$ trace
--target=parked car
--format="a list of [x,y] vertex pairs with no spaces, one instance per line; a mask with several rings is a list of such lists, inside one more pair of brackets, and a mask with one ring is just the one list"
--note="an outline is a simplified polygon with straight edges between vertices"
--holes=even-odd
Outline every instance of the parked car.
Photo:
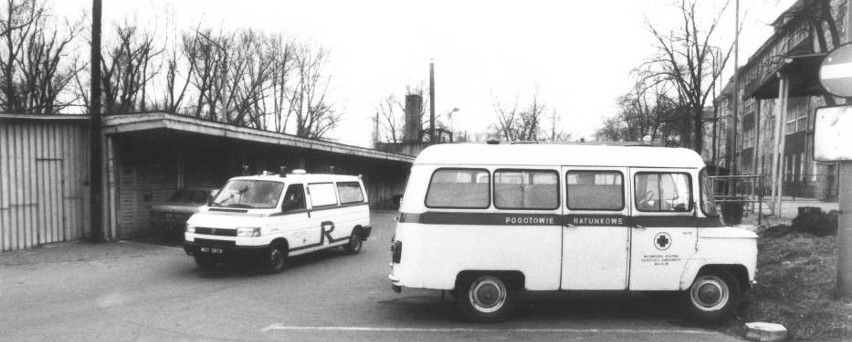
[[150,224],[152,228],[160,230],[169,235],[174,235],[179,236],[184,232],[186,221],[195,213],[218,193],[218,189],[212,188],[184,188],[176,191],[164,204],[154,205],[151,210],[150,217]]

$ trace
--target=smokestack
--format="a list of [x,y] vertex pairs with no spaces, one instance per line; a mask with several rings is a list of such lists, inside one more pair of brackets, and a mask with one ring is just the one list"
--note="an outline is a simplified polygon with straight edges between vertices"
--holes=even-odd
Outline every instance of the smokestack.
[[421,130],[421,119],[420,115],[422,107],[422,97],[419,95],[406,95],[405,100],[405,122],[403,136],[403,142],[408,143],[417,143],[421,142],[420,132]]

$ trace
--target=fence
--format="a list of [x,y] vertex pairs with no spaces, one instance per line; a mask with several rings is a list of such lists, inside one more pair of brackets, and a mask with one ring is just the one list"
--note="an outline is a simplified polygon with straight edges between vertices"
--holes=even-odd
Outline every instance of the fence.
[[722,208],[724,217],[726,203],[733,203],[728,206],[733,208],[737,202],[742,208],[744,215],[757,214],[757,224],[761,225],[766,217],[772,217],[776,219],[791,219],[797,215],[798,207],[817,207],[824,211],[836,210],[839,190],[836,174],[811,174],[794,176],[789,175],[783,179],[782,191],[779,206],[775,208],[772,196],[773,183],[770,175],[712,176],[716,201]]

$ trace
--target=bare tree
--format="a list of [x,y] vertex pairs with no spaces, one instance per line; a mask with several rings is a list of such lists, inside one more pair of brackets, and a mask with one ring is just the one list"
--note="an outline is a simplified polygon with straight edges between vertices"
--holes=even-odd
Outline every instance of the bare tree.
[[187,96],[187,92],[195,70],[195,65],[187,62],[194,59],[198,50],[194,40],[189,42],[189,46],[180,47],[175,43],[165,54],[163,63],[165,64],[165,84],[162,90],[162,97],[160,101],[157,105],[161,110],[171,113],[181,113],[183,108],[184,101]]
[[667,34],[661,32],[646,20],[646,25],[657,41],[658,55],[643,64],[643,82],[650,84],[671,83],[676,93],[679,106],[684,109],[684,128],[690,128],[681,135],[684,142],[700,153],[703,149],[704,107],[714,84],[721,75],[721,71],[730,56],[733,46],[729,47],[721,61],[714,61],[716,47],[709,43],[725,10],[728,5],[727,1],[706,29],[700,28],[696,8],[697,0],[680,0],[675,4],[681,15],[681,26]]
[[498,126],[504,139],[508,141],[533,141],[544,140],[542,133],[542,124],[547,107],[539,99],[538,93],[535,93],[530,104],[524,110],[519,110],[518,99],[517,94],[514,99],[514,103],[505,106],[495,99],[493,107],[498,120],[497,126]]
[[43,2],[38,0],[7,0],[0,13],[0,109],[6,112],[17,113],[54,114],[72,104],[77,99],[70,95],[62,96],[70,89],[69,85],[81,68],[75,60],[69,56],[69,45],[81,31],[81,24],[65,22],[59,25],[50,21],[50,15]]
[[677,103],[669,97],[666,85],[659,83],[648,85],[639,82],[628,93],[617,98],[618,113],[613,117],[604,121],[603,126],[596,134],[598,140],[625,141],[638,141],[646,136],[650,136],[652,141],[662,138],[663,132],[668,133],[672,131],[679,132],[683,130],[680,124],[682,119],[679,114]]
[[296,136],[312,138],[322,138],[337,125],[340,115],[326,99],[330,82],[330,76],[325,75],[325,64],[328,53],[325,49],[306,43],[300,46],[296,52],[295,59],[295,65],[298,84],[292,92],[289,101],[293,105],[296,122]]
[[290,119],[295,110],[293,104],[288,101],[288,95],[292,89],[291,79],[294,66],[294,52],[295,48],[293,43],[286,40],[282,35],[271,37],[268,54],[271,60],[270,71],[270,86],[268,87],[270,94],[271,106],[271,113],[273,117],[274,125],[274,130],[278,132],[285,132]]
[[151,81],[159,72],[159,68],[153,64],[153,59],[163,52],[164,48],[155,45],[155,33],[144,31],[135,24],[126,22],[115,26],[114,31],[116,40],[112,42],[112,46],[107,48],[107,55],[102,58],[102,72],[101,83],[103,94],[102,102],[106,113],[110,114],[127,113],[148,110],[148,94]]
[[545,140],[554,142],[561,141],[566,141],[570,140],[572,135],[564,131],[560,126],[562,121],[561,117],[556,109],[552,109],[547,117],[546,117],[548,129],[548,135]]
[[377,139],[381,139],[381,132],[384,132],[385,138],[385,142],[392,143],[401,143],[403,127],[405,121],[404,114],[404,107],[396,97],[392,95],[388,95],[383,101],[378,104],[375,108],[381,119],[380,122],[381,130],[378,134]]

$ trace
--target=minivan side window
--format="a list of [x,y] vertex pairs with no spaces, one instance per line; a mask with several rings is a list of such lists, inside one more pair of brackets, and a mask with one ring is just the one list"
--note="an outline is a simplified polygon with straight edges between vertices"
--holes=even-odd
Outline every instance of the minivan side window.
[[689,175],[685,173],[657,173],[644,172],[635,174],[635,201],[636,207],[639,211],[654,212],[686,212],[692,210],[692,205],[691,180]]
[[308,190],[310,194],[312,207],[320,207],[324,206],[337,205],[337,200],[333,183],[316,183],[314,184],[308,184]]
[[306,209],[305,197],[304,192],[304,188],[302,184],[293,184],[288,187],[284,197],[282,210],[286,211],[293,210]]
[[606,210],[619,211],[624,208],[624,197],[623,176],[620,172],[614,171],[569,171],[566,175],[566,183],[567,203],[568,209],[577,210]]
[[364,201],[362,190],[358,182],[341,182],[337,184],[337,188],[340,199],[341,204],[356,203]]
[[488,208],[490,203],[490,176],[487,170],[483,169],[439,169],[434,172],[431,178],[427,192],[425,203],[427,207],[434,208],[450,208],[483,209]]
[[557,171],[537,170],[496,170],[494,174],[494,204],[497,209],[528,209],[551,210],[559,208],[558,183],[558,175]]

